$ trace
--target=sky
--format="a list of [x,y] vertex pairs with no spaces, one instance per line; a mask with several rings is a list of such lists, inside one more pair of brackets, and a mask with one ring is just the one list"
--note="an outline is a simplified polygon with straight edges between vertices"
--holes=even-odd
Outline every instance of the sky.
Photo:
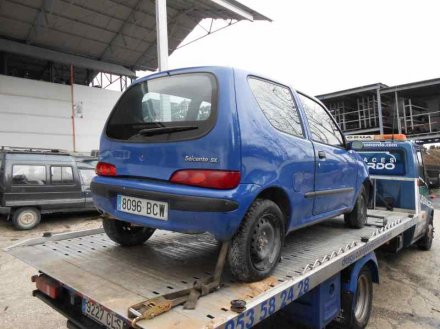
[[[238,67],[262,74],[307,93],[314,95],[380,82],[393,85],[440,77],[440,1],[435,0],[296,0],[240,0],[241,2],[271,18],[273,22],[240,22],[223,30],[175,51],[169,58],[169,68],[205,65],[218,65]],[[187,40],[193,39],[200,33],[200,29],[191,34]]]

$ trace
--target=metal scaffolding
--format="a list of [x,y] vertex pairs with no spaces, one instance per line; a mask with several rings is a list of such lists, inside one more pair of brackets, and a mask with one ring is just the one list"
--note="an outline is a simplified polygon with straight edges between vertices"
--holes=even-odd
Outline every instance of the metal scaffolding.
[[331,93],[317,96],[329,109],[344,132],[348,134],[391,133],[404,133],[410,138],[424,143],[440,141],[440,79],[434,79],[389,87],[381,83]]

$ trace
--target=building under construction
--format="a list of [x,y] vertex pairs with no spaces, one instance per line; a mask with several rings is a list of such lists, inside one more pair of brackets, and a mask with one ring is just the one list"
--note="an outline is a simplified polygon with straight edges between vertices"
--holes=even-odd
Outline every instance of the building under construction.
[[339,124],[343,131],[348,134],[403,133],[421,143],[431,143],[440,141],[440,79],[434,79],[389,87],[385,84],[379,83],[317,96],[329,109]]

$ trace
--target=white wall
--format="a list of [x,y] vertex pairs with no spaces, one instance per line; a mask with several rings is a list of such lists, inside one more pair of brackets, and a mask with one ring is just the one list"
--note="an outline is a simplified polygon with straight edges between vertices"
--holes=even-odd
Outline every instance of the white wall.
[[[71,96],[70,85],[65,85],[0,75],[0,145],[33,147],[54,148],[73,150],[71,110]],[[76,151],[88,152],[99,147],[99,138],[104,124],[113,106],[121,94],[117,91],[105,90],[78,85],[74,85],[74,103],[82,107],[82,118],[75,116],[76,134]]]

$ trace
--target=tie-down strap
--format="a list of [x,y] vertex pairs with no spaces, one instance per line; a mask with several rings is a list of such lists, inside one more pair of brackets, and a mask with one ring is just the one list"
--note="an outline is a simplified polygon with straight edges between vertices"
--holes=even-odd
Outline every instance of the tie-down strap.
[[183,290],[158,296],[133,305],[128,308],[128,316],[132,321],[132,326],[136,328],[136,323],[142,320],[148,320],[168,311],[174,307],[183,304],[184,309],[195,309],[198,299],[220,288],[221,281],[221,277],[230,243],[229,241],[225,241],[222,245],[217,261],[214,275],[204,280],[195,282],[192,288],[188,288]]

